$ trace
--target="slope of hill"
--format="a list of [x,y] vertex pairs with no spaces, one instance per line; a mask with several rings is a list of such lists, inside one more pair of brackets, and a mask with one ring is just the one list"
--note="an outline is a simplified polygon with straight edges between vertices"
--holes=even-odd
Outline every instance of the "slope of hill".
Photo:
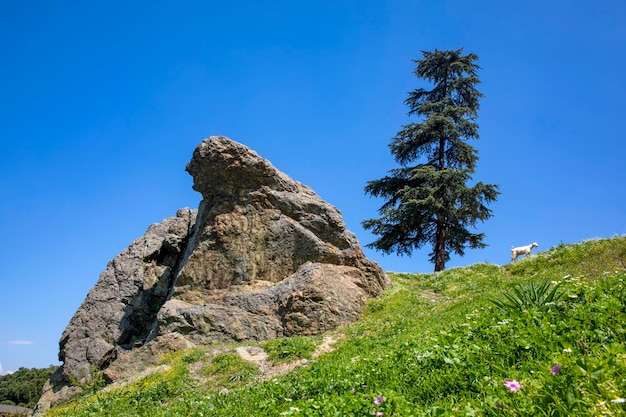
[[[324,339],[299,337],[268,342],[259,346],[215,345],[167,355],[152,374],[98,392],[96,385],[89,394],[48,412],[45,416],[341,416],[492,416],[501,415],[538,416],[625,415],[626,406],[626,236],[556,247],[505,266],[478,264],[434,274],[391,274],[395,286],[370,303],[360,321],[325,336],[325,342],[336,340],[330,352],[314,355]],[[244,360],[235,350],[248,352],[264,360]]]

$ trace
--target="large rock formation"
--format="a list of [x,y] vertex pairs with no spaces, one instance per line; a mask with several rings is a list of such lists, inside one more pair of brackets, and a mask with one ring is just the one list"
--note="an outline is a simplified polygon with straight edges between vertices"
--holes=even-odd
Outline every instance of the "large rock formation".
[[278,337],[317,334],[358,319],[367,298],[375,296],[392,284],[377,264],[366,259],[354,235],[346,229],[340,212],[317,196],[309,187],[293,180],[248,148],[225,137],[210,137],[197,147],[186,170],[194,177],[194,189],[204,196],[198,210],[182,209],[176,215],[148,228],[147,232],[111,261],[61,336],[59,357],[63,365],[47,385],[35,412],[40,412],[71,397],[80,390],[75,381],[88,381],[94,370],[103,371],[107,383],[135,374],[154,362],[164,352],[201,344],[247,340],[265,340]]

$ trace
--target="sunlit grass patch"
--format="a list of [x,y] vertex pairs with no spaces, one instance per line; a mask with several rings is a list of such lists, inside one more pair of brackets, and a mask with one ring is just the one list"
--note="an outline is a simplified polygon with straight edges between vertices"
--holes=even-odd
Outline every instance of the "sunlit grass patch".
[[204,346],[200,346],[195,348],[178,351],[171,351],[165,354],[160,357],[159,364],[172,364],[176,365],[181,364],[188,364],[200,361],[206,356],[208,351],[208,347]]
[[255,365],[245,361],[240,356],[235,353],[223,353],[215,356],[205,365],[200,369],[200,374],[207,378],[209,386],[215,389],[229,389],[239,384],[244,384],[250,382],[255,376],[259,374],[259,370]]
[[528,279],[540,276],[545,279],[558,279],[567,275],[580,276],[588,278],[598,276],[605,272],[612,272],[626,269],[626,236],[619,236],[611,239],[593,239],[570,245],[563,244],[506,265],[504,269],[513,276]]
[[294,337],[275,339],[267,341],[262,343],[261,346],[268,354],[268,360],[275,363],[283,362],[287,362],[300,359],[311,359],[321,339],[317,337],[316,338],[299,336]]

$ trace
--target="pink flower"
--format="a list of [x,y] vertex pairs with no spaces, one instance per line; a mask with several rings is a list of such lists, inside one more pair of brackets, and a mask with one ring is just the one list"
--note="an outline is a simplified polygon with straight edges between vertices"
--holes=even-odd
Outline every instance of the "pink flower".
[[522,388],[521,383],[520,384],[517,380],[513,380],[507,379],[503,382],[504,386],[512,392],[516,392],[518,390]]
[[383,397],[381,393],[379,396],[374,399],[374,404],[378,405],[382,404],[383,400]]
[[384,415],[384,412],[381,411],[377,411],[375,414],[375,416],[379,416],[379,417]]
[[554,365],[551,370],[551,374],[552,376],[556,376],[560,371],[562,367],[562,365],[558,364],[556,365]]

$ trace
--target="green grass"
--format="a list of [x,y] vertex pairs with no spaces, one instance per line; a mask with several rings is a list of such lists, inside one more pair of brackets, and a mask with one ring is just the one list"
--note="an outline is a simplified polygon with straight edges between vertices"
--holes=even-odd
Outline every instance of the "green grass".
[[311,359],[312,355],[316,349],[318,340],[314,338],[297,336],[297,337],[286,338],[270,340],[262,343],[261,346],[268,354],[268,360],[275,363],[287,362],[300,359]]
[[[48,416],[303,416],[393,416],[579,416],[626,415],[626,324],[626,236],[559,246],[502,267],[483,263],[433,274],[391,274],[395,286],[368,304],[361,320],[340,330],[336,349],[283,376],[262,380],[256,370],[233,354],[235,346],[221,346],[222,353],[212,356],[208,347],[174,354],[164,359],[172,368],[119,389],[89,395],[49,412]],[[308,358],[322,339],[301,337],[267,342],[262,345],[277,361]],[[190,367],[199,364],[205,380],[194,379]],[[521,388],[513,392],[503,384],[508,380],[519,381]]]
[[208,364],[203,366],[200,373],[210,382],[210,386],[215,389],[231,389],[239,385],[251,381],[259,372],[258,368],[254,365],[245,361],[238,355],[234,353],[224,353],[213,356]]

